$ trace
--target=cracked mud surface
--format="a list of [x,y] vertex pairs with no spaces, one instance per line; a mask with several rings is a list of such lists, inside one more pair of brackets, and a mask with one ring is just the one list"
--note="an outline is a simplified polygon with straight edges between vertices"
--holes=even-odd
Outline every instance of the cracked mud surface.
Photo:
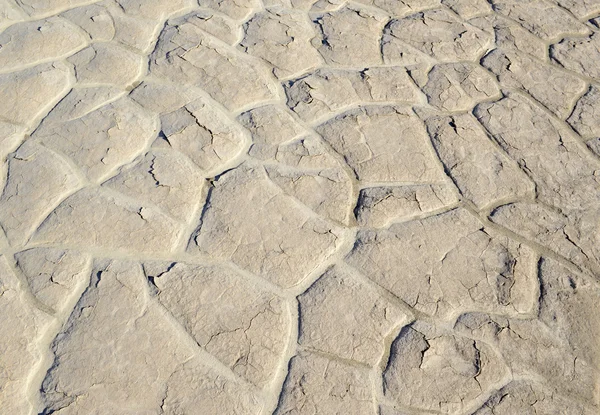
[[600,411],[600,0],[0,0],[0,413],[14,415],[594,415]]

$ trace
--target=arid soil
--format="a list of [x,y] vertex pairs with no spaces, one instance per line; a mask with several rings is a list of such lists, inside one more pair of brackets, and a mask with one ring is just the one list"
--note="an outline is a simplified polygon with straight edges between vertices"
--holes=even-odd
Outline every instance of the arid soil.
[[600,411],[600,0],[0,0],[0,415],[597,415]]

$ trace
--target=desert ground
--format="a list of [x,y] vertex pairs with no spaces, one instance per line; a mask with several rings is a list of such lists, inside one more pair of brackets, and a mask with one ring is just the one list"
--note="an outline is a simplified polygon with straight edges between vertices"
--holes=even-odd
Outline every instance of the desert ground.
[[0,0],[0,415],[598,415],[600,407],[600,0]]

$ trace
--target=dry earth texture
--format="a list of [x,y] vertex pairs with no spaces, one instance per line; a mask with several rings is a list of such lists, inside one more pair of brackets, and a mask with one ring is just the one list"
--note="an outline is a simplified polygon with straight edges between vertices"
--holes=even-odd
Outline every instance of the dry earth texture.
[[0,414],[55,415],[594,415],[599,413],[600,341],[600,0],[0,0]]

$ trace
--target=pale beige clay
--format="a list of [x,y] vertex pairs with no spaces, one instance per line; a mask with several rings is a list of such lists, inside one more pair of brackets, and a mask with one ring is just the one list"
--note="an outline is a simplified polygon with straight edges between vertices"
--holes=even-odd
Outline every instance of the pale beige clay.
[[592,415],[600,413],[600,0],[0,0],[0,415]]

